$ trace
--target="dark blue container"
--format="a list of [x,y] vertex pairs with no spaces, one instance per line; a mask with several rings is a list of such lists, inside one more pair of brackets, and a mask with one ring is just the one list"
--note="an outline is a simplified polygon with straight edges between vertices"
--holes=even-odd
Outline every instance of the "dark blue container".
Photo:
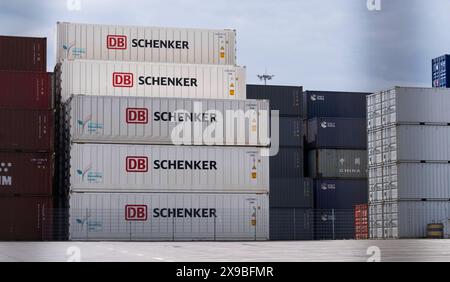
[[[303,133],[302,132],[303,126],[303,122],[301,118],[297,117],[279,117],[279,133],[278,140],[279,146],[303,147],[304,145]],[[271,129],[272,143],[274,140],[274,132],[272,128]]]
[[320,117],[352,118],[366,118],[367,106],[365,97],[371,93],[338,92],[320,91],[306,91],[304,94],[304,104],[307,105],[307,118]]
[[303,148],[297,147],[280,147],[278,154],[270,158],[270,178],[280,178],[282,179],[287,178],[303,178],[304,155]]
[[355,205],[364,204],[368,204],[368,184],[367,180],[335,180],[332,179],[328,180],[314,180],[314,208],[319,209],[353,209]]
[[302,105],[302,96],[303,88],[294,86],[276,86],[254,85],[247,85],[247,99],[265,99],[270,101],[270,106],[271,110],[280,110],[280,116],[289,116],[304,117],[305,113],[304,107]]
[[432,86],[438,88],[450,88],[450,55],[444,55],[442,56],[432,60]]
[[314,215],[313,211],[309,209],[295,208],[270,208],[270,240],[313,240],[314,236],[313,234],[314,228]]
[[320,210],[314,209],[314,240],[350,240],[355,239],[355,224],[354,209],[328,209]]
[[270,183],[270,188],[269,201],[270,207],[283,208],[312,208],[314,199],[313,194],[313,187],[306,184],[304,178],[271,178]]
[[367,149],[367,120],[364,118],[313,118],[308,120],[307,125],[307,147],[310,149],[319,149],[323,148],[332,149]]

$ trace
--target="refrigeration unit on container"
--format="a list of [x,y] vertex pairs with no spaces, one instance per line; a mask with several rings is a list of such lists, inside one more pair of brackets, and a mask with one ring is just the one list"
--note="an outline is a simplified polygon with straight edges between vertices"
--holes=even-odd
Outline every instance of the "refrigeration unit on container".
[[312,178],[367,178],[367,150],[345,150],[323,149],[313,150],[308,152],[308,176]]
[[303,88],[300,86],[280,86],[258,85],[247,85],[247,98],[252,99],[265,99],[270,101],[271,110],[278,110],[280,116],[288,116],[303,117],[306,113],[305,109],[302,103],[303,101]]
[[160,62],[162,63],[236,65],[236,30],[220,30],[152,27],[85,24],[60,22],[57,25],[57,58],[59,62],[66,59],[77,59],[123,61]]
[[308,120],[307,131],[307,146],[310,148],[346,149],[367,149],[367,122],[365,118],[352,119],[350,118],[313,118]]
[[366,106],[366,98],[369,93],[349,92],[316,91],[304,91],[303,103],[306,105],[307,114],[307,118],[320,117],[349,118],[366,118],[367,107]]
[[443,88],[450,88],[450,55],[444,55],[439,57],[432,60],[432,87]]
[[367,180],[351,180],[329,179],[314,180],[314,207],[317,209],[353,209],[354,205],[367,204],[368,202],[368,185]]
[[53,183],[54,158],[53,153],[26,153],[0,152],[0,196],[2,197],[6,195],[35,195],[48,196],[52,195]]
[[270,212],[270,240],[282,241],[287,240],[314,240],[314,214],[312,210],[307,208],[273,208],[271,205]]
[[33,72],[1,71],[0,72],[0,108],[5,109],[30,109],[37,110],[35,109],[45,110],[53,108],[53,82],[51,73]]
[[446,201],[397,201],[371,204],[369,207],[369,229],[370,239],[418,239],[427,237],[427,228],[428,224],[444,224],[444,238],[450,238],[450,201]]
[[2,109],[0,112],[0,150],[43,152],[53,152],[54,136],[54,112],[51,110],[28,110]]
[[0,197],[0,241],[34,241],[51,240],[52,238],[53,219],[52,214],[52,208],[53,206],[51,197]]
[[148,98],[126,97],[94,96],[75,95],[67,102],[66,109],[69,122],[70,138],[72,142],[154,144],[210,145],[270,146],[269,125],[269,104],[267,100],[220,100],[169,98]]
[[440,88],[424,88],[402,87],[395,87],[388,90],[378,92],[369,96],[367,100],[368,118],[368,130],[371,131],[384,127],[391,126],[398,124],[424,124],[447,125],[450,121],[450,112],[448,108],[450,104],[450,89]]
[[184,240],[269,240],[269,206],[267,194],[250,194],[164,193],[72,193],[70,201],[70,240],[79,240]]
[[46,72],[47,65],[46,58],[47,52],[46,48],[47,42],[46,38],[17,37],[7,36],[0,36],[0,70],[17,71]]
[[71,175],[70,180],[71,190],[77,192],[203,192],[226,193],[230,192],[239,193],[267,193],[269,189],[269,158],[262,155],[267,149],[248,147],[191,146],[129,145],[91,144],[73,144],[71,150],[70,171]]
[[280,148],[280,150],[276,156],[271,157],[270,162],[270,204],[271,208],[309,208],[313,206],[313,187],[303,178],[303,148],[289,147],[291,148]]
[[73,61],[64,61],[56,67],[56,71],[61,75],[60,82],[62,101],[64,102],[73,94],[109,96],[120,96],[182,98],[229,99],[246,99],[246,71],[244,67],[231,66],[152,63],[77,60]]
[[386,201],[425,199],[431,199],[435,200],[450,199],[450,164],[446,163],[396,163],[388,165],[369,167],[369,199],[371,203]]

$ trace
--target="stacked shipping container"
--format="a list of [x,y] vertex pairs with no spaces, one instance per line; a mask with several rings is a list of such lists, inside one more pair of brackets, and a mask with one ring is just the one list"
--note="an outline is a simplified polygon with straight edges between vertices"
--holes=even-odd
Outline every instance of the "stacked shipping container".
[[52,239],[53,199],[54,156],[53,135],[54,130],[53,91],[52,74],[46,73],[46,39],[40,38],[7,37],[0,36],[0,167],[0,240],[20,240],[35,241]]
[[[304,161],[302,124],[305,113],[302,103],[302,87],[247,85],[247,97],[255,99],[269,99],[271,111],[278,111],[279,119],[279,124],[271,126],[278,126],[279,136],[278,140],[272,139],[272,147],[279,146],[278,154],[270,158],[270,236],[271,240],[309,240],[313,239],[312,213],[313,195],[312,187],[305,182],[304,175]],[[276,129],[272,127],[272,137],[276,136]]]
[[432,60],[432,87],[441,88],[450,88],[450,55],[444,55],[439,57]]
[[450,146],[450,115],[448,109],[450,102],[450,90],[434,88],[406,88],[397,87],[370,95],[367,102],[368,110],[369,187],[369,194],[370,238],[377,239],[422,238],[426,237],[428,224],[443,224],[445,228],[445,234],[449,235],[450,213],[450,192],[448,188],[450,184],[450,156],[448,150]]
[[367,203],[367,153],[366,114],[365,106],[367,93],[328,92],[318,91],[306,91],[303,98],[303,102],[307,110],[306,118],[304,122],[306,145],[307,168],[306,172],[314,192],[314,215],[315,239],[323,240],[332,239],[355,239],[354,206]]
[[268,101],[246,100],[245,69],[235,66],[235,31],[129,27],[58,23],[58,67],[61,101],[64,106],[64,143],[67,148],[66,162],[60,170],[71,172],[63,178],[70,193],[70,239],[172,240],[265,240],[269,238],[268,223],[269,163],[264,149],[268,144]]

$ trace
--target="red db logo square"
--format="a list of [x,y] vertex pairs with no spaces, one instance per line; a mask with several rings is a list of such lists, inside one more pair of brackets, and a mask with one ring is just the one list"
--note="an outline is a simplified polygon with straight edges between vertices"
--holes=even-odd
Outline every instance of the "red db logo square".
[[107,47],[108,49],[119,50],[126,50],[127,48],[127,38],[126,36],[118,35],[108,35],[107,38]]
[[148,217],[148,207],[145,205],[126,205],[125,210],[125,220],[128,221],[147,221]]

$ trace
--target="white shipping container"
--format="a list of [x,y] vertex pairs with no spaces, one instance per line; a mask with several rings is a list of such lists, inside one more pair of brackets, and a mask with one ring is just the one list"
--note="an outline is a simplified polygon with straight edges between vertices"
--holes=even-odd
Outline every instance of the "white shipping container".
[[68,59],[77,59],[123,61],[157,62],[166,63],[236,65],[236,30],[220,30],[172,28],[127,26],[84,24],[60,22],[57,26],[57,56],[58,62]]
[[70,99],[66,106],[69,124],[70,136],[72,142],[139,144],[172,144],[195,145],[219,145],[266,146],[270,145],[269,132],[269,102],[265,100],[219,100],[168,98],[149,98],[127,97],[93,96],[75,95]]
[[440,88],[424,88],[402,87],[395,87],[389,90],[378,92],[368,97],[368,129],[372,130],[381,126],[385,126],[398,124],[419,123],[435,123],[446,124],[450,122],[450,111],[448,111],[450,104],[450,89]]
[[397,163],[397,164],[375,167],[369,169],[369,198],[371,202],[424,199],[433,200],[450,200],[450,164],[446,163]]
[[77,240],[209,240],[269,240],[269,199],[267,194],[188,194],[166,193],[72,193],[70,200],[70,240]]
[[427,224],[444,224],[444,238],[450,238],[450,201],[397,201],[395,202],[389,202],[373,204],[369,205],[369,233],[371,239],[411,239],[426,238],[427,234]]
[[81,192],[173,192],[258,193],[267,193],[269,189],[269,158],[261,155],[269,149],[247,147],[189,146],[128,145],[96,144],[73,144],[70,151],[70,187],[72,191]]
[[102,61],[76,60],[74,61],[64,61],[58,67],[60,74],[60,82],[62,101],[66,101],[73,94],[109,96],[118,96],[182,98],[227,99],[246,99],[246,71],[244,67],[229,66],[207,65],[172,64]]

